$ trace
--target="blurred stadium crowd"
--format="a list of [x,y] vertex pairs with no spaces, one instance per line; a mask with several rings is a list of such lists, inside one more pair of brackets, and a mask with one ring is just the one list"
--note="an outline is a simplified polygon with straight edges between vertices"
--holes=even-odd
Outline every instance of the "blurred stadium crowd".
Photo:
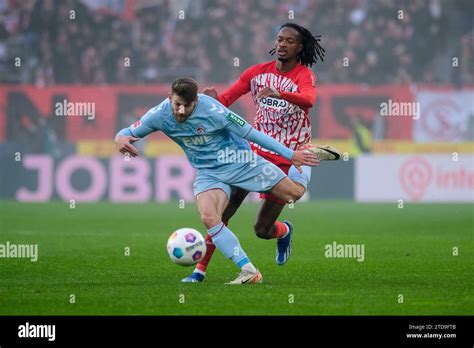
[[[414,82],[468,84],[474,83],[474,67],[471,63],[473,51],[472,0],[443,1],[439,0],[287,0],[191,0],[59,0],[0,0],[0,83],[30,83],[40,86],[59,84],[147,83],[168,82],[181,75],[190,74],[202,81],[231,82],[248,66],[271,59],[268,53],[280,25],[291,20],[307,27],[315,34],[322,34],[326,55],[325,62],[314,67],[320,81],[328,83],[360,83],[373,84]],[[458,58],[459,69],[452,69],[453,56]],[[21,58],[21,69],[14,62],[16,57]]]

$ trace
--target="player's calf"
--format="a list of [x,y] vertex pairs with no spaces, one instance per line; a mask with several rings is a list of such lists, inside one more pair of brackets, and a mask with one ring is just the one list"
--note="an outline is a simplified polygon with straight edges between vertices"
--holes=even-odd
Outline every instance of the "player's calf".
[[271,224],[265,223],[267,222],[256,221],[254,225],[254,231],[258,238],[265,239],[270,239],[274,238],[274,231],[275,227],[273,221]]

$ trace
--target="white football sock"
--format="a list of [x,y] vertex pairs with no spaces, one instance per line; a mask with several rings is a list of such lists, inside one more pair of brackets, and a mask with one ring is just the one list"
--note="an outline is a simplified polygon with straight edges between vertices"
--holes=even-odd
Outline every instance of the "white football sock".
[[248,263],[247,263],[242,267],[242,271],[246,271],[252,273],[257,273],[257,270],[251,262],[250,262]]

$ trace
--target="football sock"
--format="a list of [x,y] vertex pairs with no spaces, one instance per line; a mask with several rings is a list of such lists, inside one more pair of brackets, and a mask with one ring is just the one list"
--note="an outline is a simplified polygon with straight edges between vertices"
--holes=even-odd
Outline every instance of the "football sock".
[[[209,263],[216,248],[216,247],[213,243],[211,237],[207,233],[205,238],[206,242],[206,253],[204,257],[196,266],[194,272],[199,273],[205,276],[208,264]],[[224,221],[225,226],[228,226],[228,222]]]
[[306,189],[311,177],[311,167],[309,166],[301,166],[302,172],[301,174],[293,165],[292,165],[289,170],[288,175],[289,178],[295,182],[296,182],[302,185],[303,185]]
[[245,264],[242,268],[243,271],[246,271],[252,273],[257,273],[257,270],[252,263],[248,262],[250,263]]
[[286,236],[289,232],[289,229],[287,225],[286,224],[279,221],[276,221],[274,225],[275,227],[275,231],[272,237],[273,238],[282,238]]
[[206,274],[206,272],[205,271],[201,271],[197,266],[194,271],[193,272],[193,273],[197,273],[202,275],[205,276]]
[[246,264],[250,263],[250,261],[246,254],[241,247],[238,239],[232,231],[230,231],[222,222],[217,225],[209,229],[208,228],[208,233],[211,237],[213,242],[218,249],[228,258],[232,260],[238,267],[242,269]]
[[208,233],[207,235],[206,233],[206,253],[203,259],[197,264],[194,272],[200,273],[204,275],[206,274],[207,267],[210,260],[216,248],[216,247],[213,243],[211,238]]

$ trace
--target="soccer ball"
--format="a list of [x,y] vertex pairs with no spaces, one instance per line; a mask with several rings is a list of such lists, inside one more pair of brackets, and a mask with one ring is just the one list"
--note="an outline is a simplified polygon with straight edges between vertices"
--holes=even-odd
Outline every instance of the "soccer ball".
[[169,238],[167,244],[167,251],[172,261],[183,266],[190,266],[197,263],[205,256],[206,250],[206,244],[205,240],[199,231],[191,228],[182,228],[175,231]]

